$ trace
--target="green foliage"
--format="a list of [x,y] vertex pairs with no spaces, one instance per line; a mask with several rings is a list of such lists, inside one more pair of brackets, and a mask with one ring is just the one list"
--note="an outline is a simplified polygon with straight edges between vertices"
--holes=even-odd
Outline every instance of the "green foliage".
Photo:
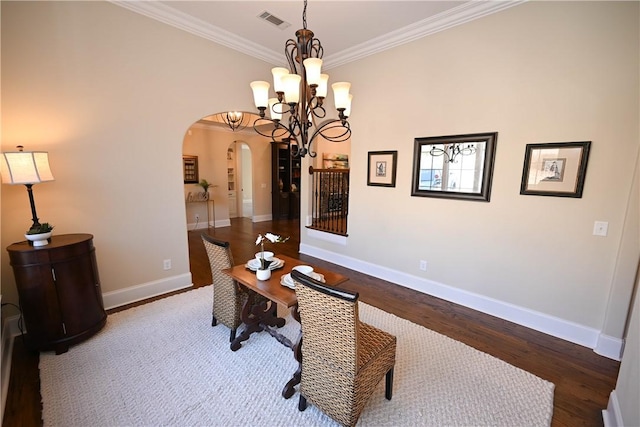
[[53,230],[54,226],[53,226],[48,223],[43,223],[38,226],[30,228],[27,232],[28,235],[38,234],[50,232]]
[[209,183],[206,179],[201,179],[199,183],[195,185],[201,186],[203,188],[204,192],[206,192],[209,190],[207,189],[213,186],[213,185]]

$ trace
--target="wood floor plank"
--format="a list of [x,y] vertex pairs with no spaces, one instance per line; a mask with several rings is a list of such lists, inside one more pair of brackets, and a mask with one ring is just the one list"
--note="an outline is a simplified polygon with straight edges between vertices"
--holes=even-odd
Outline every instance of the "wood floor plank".
[[[362,301],[450,337],[532,373],[555,384],[553,426],[603,426],[601,412],[607,405],[609,395],[615,386],[620,363],[598,355],[591,350],[492,316],[373,277],[299,253],[299,222],[282,220],[253,223],[247,218],[231,220],[232,226],[206,230],[188,231],[190,266],[194,287],[211,285],[211,272],[200,235],[203,231],[230,242],[235,262],[240,263],[252,258],[257,250],[255,242],[258,233],[272,232],[292,238],[284,244],[268,245],[268,249],[326,268],[333,269],[351,279],[340,286],[359,293]],[[3,427],[24,426],[42,426],[39,383],[38,354],[28,351],[18,338],[14,346],[11,377],[3,422]],[[148,302],[144,301],[108,312],[110,313]]]

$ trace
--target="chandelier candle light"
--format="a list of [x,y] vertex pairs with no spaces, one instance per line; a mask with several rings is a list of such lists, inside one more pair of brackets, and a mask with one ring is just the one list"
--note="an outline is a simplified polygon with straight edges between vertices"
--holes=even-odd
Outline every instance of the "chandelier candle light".
[[[307,0],[304,0],[303,27],[296,32],[296,40],[290,39],[285,43],[285,51],[289,65],[289,69],[278,67],[272,69],[273,85],[277,98],[269,98],[270,83],[263,81],[255,81],[250,84],[253,91],[254,101],[260,116],[254,123],[254,130],[261,135],[271,138],[273,142],[288,142],[292,157],[301,158],[307,156],[316,157],[317,153],[311,149],[311,145],[318,135],[332,142],[344,142],[351,137],[351,129],[347,120],[350,114],[352,96],[349,92],[351,84],[347,82],[340,82],[332,84],[336,109],[338,113],[338,119],[328,119],[316,125],[316,119],[322,120],[327,116],[323,104],[326,96],[329,76],[321,73],[323,47],[312,31],[307,29],[306,16]],[[271,132],[267,133],[262,130],[269,124],[273,125]],[[289,114],[287,124],[282,123],[283,114]],[[268,108],[270,118],[265,117]]]
[[223,121],[233,132],[242,130],[247,127],[250,121],[250,115],[246,115],[242,112],[238,111],[229,111],[222,113],[218,113],[218,116],[221,121]]

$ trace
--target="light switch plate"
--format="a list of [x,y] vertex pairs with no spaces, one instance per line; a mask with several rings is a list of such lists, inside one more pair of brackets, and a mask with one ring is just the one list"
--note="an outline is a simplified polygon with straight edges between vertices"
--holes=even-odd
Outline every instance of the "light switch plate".
[[593,234],[593,235],[600,236],[607,236],[608,230],[608,222],[600,221],[595,221],[594,225]]

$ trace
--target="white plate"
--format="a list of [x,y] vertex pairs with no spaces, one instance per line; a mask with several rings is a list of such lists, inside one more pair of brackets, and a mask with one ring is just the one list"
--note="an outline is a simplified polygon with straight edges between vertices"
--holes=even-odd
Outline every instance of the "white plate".
[[294,282],[289,272],[288,274],[284,275],[283,278],[286,284],[290,285],[292,287],[294,286]]
[[[290,273],[283,275],[281,278],[281,285],[287,287],[291,289],[295,289],[295,283],[291,277]],[[315,272],[312,272],[309,276],[323,283],[325,282],[325,279],[323,275]]]
[[[245,267],[251,270],[252,271],[256,271],[260,266],[260,262],[259,260],[254,258],[250,260],[246,263]],[[280,268],[284,265],[284,261],[278,258],[273,257],[273,261],[269,266],[269,270],[274,270]]]

